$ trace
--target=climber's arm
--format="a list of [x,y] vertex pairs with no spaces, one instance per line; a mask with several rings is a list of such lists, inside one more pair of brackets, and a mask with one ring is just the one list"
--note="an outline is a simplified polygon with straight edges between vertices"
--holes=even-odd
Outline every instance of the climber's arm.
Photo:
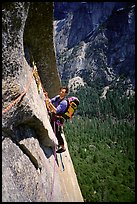
[[49,110],[52,112],[56,113],[56,108],[55,107],[51,102],[50,100],[48,103]]

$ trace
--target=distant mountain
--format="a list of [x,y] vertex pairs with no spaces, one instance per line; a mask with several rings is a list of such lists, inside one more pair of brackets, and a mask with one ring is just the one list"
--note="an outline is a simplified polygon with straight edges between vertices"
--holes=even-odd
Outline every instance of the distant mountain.
[[76,77],[81,77],[84,82],[90,85],[91,81],[101,81],[105,86],[117,83],[121,80],[124,85],[126,84],[134,89],[135,81],[135,6],[133,2],[71,2],[73,3],[65,2],[54,2],[54,38],[56,50],[57,66],[62,80],[69,80]]

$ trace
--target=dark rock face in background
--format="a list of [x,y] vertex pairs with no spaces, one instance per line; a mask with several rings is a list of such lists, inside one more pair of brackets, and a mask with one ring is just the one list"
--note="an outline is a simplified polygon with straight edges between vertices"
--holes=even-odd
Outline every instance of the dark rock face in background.
[[[43,91],[41,86],[39,93],[38,91],[37,84],[32,73],[32,62],[30,61],[33,56],[37,66],[40,78],[45,89],[49,92],[49,96],[53,96],[53,94],[57,94],[60,86],[60,79],[56,69],[53,39],[53,4],[49,2],[42,3],[42,2],[35,3],[25,2],[7,2],[2,4],[2,111],[8,110],[6,112],[2,112],[2,202],[48,202],[83,201],[71,159],[68,151],[65,152],[66,166],[66,174],[73,179],[69,182],[65,182],[66,175],[60,173],[61,169],[58,167],[54,157],[54,148],[57,141],[50,123],[48,113],[45,104]],[[22,94],[25,93],[18,102],[14,104],[17,98]],[[5,109],[10,105],[14,105],[9,109]],[[56,172],[55,178],[53,177]]]
[[79,76],[83,78],[85,82],[89,83],[97,79],[104,81],[104,84],[107,85],[116,81],[119,77],[124,78],[134,87],[135,83],[135,6],[133,2],[74,2],[70,3],[66,2],[54,2],[54,18],[56,53],[57,57],[58,69],[60,73],[61,79],[68,80],[74,77]]
[[112,16],[110,18],[106,27],[106,36],[108,39],[109,44],[109,48],[107,53],[108,65],[109,67],[113,67],[114,73],[119,76],[123,75],[127,78],[129,76],[134,86],[135,84],[135,20],[134,9],[130,8],[125,8],[125,9],[114,12]]
[[119,9],[120,8],[125,7],[131,5],[131,3],[127,2],[117,2],[119,3],[114,2],[110,3],[111,2],[93,2],[95,3],[87,2],[74,2],[70,3],[66,2],[55,2],[54,5],[54,19],[57,20],[61,20],[67,18],[69,12],[73,14],[73,19],[71,25],[68,42],[68,48],[72,48],[73,47],[81,41],[85,39],[89,33],[95,30],[97,26],[106,20],[111,14],[113,12]]

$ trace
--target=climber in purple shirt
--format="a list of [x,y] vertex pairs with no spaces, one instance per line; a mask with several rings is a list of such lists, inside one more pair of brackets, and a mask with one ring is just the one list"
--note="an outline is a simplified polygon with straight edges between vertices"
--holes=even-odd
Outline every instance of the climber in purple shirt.
[[[55,97],[51,99],[51,103],[55,106],[56,110],[56,114],[58,114],[56,115],[64,113],[68,104],[66,100],[63,98],[63,99],[59,96],[61,95],[59,95],[55,96]],[[62,90],[61,93],[62,95]]]
[[[66,99],[65,98],[68,93],[68,87],[64,86],[60,88],[60,94],[51,99],[47,98],[46,101],[47,107],[51,114],[50,115],[50,121],[53,129],[58,141],[58,150],[55,152],[60,153],[66,151],[66,148],[64,146],[64,141],[61,135],[61,127],[62,127],[64,123],[64,119],[61,116],[66,110],[68,106],[68,103]],[[47,92],[46,95],[47,97]]]

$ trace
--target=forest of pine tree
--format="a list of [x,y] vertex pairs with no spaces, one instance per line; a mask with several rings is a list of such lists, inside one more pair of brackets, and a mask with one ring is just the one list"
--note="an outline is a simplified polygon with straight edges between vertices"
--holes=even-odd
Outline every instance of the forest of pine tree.
[[78,97],[80,101],[80,104],[76,112],[71,121],[66,121],[64,128],[64,132],[68,145],[69,150],[71,155],[81,191],[85,202],[135,202],[135,96],[127,97],[125,93],[127,87],[123,87],[120,83],[115,86],[111,86],[104,100],[100,98],[102,90],[100,84],[94,83],[89,86],[82,87],[75,93],[70,92],[69,95],[74,95]]

